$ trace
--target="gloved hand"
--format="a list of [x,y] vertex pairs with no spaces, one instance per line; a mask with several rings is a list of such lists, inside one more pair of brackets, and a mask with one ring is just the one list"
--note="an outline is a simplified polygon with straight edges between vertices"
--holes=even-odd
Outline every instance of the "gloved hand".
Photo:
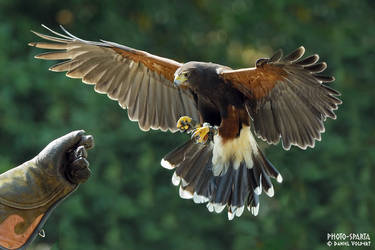
[[36,157],[29,161],[0,175],[0,249],[20,249],[26,247],[35,237],[38,234],[52,210],[65,198],[75,190],[79,184],[84,182],[90,177],[90,172],[86,149],[91,149],[94,145],[94,141],[92,136],[88,135],[84,135],[84,130],[72,132],[53,141],[44,148]]

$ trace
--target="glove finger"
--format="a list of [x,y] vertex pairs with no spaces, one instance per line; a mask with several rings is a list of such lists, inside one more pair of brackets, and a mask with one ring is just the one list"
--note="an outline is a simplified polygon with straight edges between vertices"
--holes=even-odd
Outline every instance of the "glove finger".
[[81,138],[80,142],[79,140],[79,145],[85,146],[84,147],[84,148],[90,150],[88,149],[92,149],[95,146],[94,139],[92,135],[83,135]]
[[80,158],[73,161],[68,170],[67,176],[70,181],[75,184],[82,183],[86,181],[90,176],[91,175],[91,171],[89,168],[89,162],[84,158]]
[[88,168],[85,168],[81,169],[75,169],[71,175],[70,177],[70,181],[74,184],[78,184],[83,183],[87,181],[91,175],[91,170]]
[[55,146],[61,148],[61,150],[66,151],[77,145],[79,143],[85,132],[84,130],[78,130],[71,132],[57,139],[52,142]]
[[72,162],[74,163],[72,163],[70,168],[73,169],[80,169],[87,168],[89,167],[89,163],[86,159],[81,157]]
[[71,164],[76,160],[80,158],[87,158],[88,156],[88,155],[87,151],[84,146],[79,146],[78,148],[74,150],[72,149],[68,151],[68,163]]
[[79,146],[75,151],[75,159],[82,158],[80,157],[84,158],[87,158],[88,156],[88,154],[85,148],[85,146]]

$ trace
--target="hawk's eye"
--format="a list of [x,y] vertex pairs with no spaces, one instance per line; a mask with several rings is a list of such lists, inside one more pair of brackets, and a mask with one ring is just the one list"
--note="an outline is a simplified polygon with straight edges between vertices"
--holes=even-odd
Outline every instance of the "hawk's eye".
[[185,78],[188,78],[188,73],[186,72],[184,72],[183,75]]

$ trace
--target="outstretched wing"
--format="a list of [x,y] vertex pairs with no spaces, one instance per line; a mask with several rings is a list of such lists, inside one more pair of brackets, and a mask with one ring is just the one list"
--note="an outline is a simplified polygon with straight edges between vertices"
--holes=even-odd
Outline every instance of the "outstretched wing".
[[57,50],[38,55],[34,58],[50,60],[66,60],[49,68],[51,71],[66,72],[67,77],[82,79],[83,83],[95,85],[95,91],[100,93],[107,94],[109,98],[118,101],[121,107],[128,110],[129,119],[137,121],[142,130],[156,129],[176,131],[176,123],[180,116],[187,115],[199,121],[199,114],[194,100],[188,91],[173,86],[174,72],[182,65],[175,61],[108,41],[96,42],[83,40],[74,36],[61,27],[66,34],[61,34],[44,27],[57,36],[55,37],[33,32],[33,33],[49,42],[33,42],[28,45],[44,49]]
[[329,83],[334,81],[334,77],[328,76],[324,76],[317,74],[326,70],[327,64],[324,62],[318,62],[319,56],[315,54],[304,59],[301,58],[306,50],[302,46],[284,58],[281,49],[269,59],[259,59],[256,64],[256,68],[250,68],[234,70],[225,70],[220,73],[221,77],[227,82],[230,83],[247,97],[246,106],[249,113],[253,119],[254,129],[257,135],[264,140],[270,143],[277,144],[281,138],[284,149],[289,149],[292,145],[296,145],[304,149],[308,146],[314,147],[315,141],[321,139],[320,133],[324,132],[324,127],[323,122],[329,117],[335,120],[336,116],[333,111],[337,109],[338,105],[343,102],[339,99],[335,97],[341,94],[322,83]]

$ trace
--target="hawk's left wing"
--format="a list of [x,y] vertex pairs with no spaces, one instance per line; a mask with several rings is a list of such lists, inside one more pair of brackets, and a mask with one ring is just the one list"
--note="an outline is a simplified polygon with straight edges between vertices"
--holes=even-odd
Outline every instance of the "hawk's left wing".
[[262,139],[274,144],[278,143],[281,137],[284,149],[289,149],[292,145],[296,145],[304,149],[308,146],[313,147],[316,140],[320,140],[324,127],[323,122],[329,117],[335,120],[336,116],[333,111],[337,109],[338,105],[343,102],[339,99],[335,97],[341,94],[322,83],[329,83],[334,81],[334,77],[328,76],[324,76],[317,74],[326,70],[327,64],[324,62],[318,62],[319,56],[315,54],[304,59],[300,59],[306,50],[302,46],[287,56],[283,57],[281,49],[269,59],[259,59],[256,63],[256,67],[234,70],[223,70],[220,74],[221,78],[244,94],[247,98],[246,105],[249,113],[253,119],[254,127],[256,134]]

